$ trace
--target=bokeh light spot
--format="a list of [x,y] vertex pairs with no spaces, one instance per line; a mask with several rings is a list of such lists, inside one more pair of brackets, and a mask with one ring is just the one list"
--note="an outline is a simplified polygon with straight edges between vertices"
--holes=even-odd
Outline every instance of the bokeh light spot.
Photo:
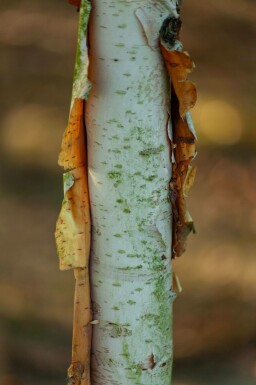
[[220,100],[212,100],[214,101],[209,101],[202,104],[198,112],[199,116],[200,131],[203,133],[207,140],[216,144],[223,145],[232,145],[236,144],[240,140],[242,133],[242,122],[241,117],[239,113],[236,108],[226,101]]
[[2,132],[1,145],[6,155],[13,160],[26,165],[31,164],[46,167],[56,167],[58,154],[62,133],[65,126],[65,121],[59,109],[35,104],[27,104],[13,109],[6,115],[2,122]]

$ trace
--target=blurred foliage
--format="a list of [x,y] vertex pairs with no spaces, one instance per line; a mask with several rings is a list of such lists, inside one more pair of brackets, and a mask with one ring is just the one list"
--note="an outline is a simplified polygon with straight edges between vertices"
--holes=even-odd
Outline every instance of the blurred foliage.
[[[185,50],[189,50],[197,66],[191,77],[198,84],[199,100],[194,110],[194,117],[198,130],[200,141],[198,145],[199,155],[196,161],[198,168],[197,180],[189,199],[189,206],[197,227],[197,235],[189,240],[189,248],[184,256],[173,263],[181,281],[184,290],[176,301],[174,326],[175,352],[173,385],[254,385],[256,381],[256,332],[255,285],[256,267],[255,255],[256,241],[255,177],[256,173],[256,132],[253,126],[256,117],[255,102],[255,20],[256,4],[254,0],[214,1],[187,0],[183,2],[183,39]],[[64,383],[70,357],[72,328],[73,273],[59,273],[53,234],[62,195],[62,174],[56,163],[61,138],[68,116],[76,42],[77,12],[64,1],[2,1],[0,6],[1,77],[0,158],[2,162],[0,195],[1,219],[0,227],[1,241],[0,284],[0,385],[59,385]]]

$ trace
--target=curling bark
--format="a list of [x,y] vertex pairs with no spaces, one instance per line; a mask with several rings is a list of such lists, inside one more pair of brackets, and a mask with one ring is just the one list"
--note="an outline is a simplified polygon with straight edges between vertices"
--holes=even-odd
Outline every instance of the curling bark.
[[[173,290],[171,257],[175,256],[172,234],[180,241],[180,234],[190,227],[181,214],[185,212],[183,187],[192,155],[178,170],[178,179],[183,172],[184,178],[177,185],[177,176],[173,179],[172,165],[175,153],[173,139],[177,138],[185,154],[183,143],[190,146],[194,137],[192,124],[185,106],[176,120],[183,126],[183,137],[172,132],[172,118],[170,77],[173,69],[181,64],[168,62],[169,50],[182,48],[177,39],[179,12],[177,0],[115,0],[111,1],[93,0],[91,13],[89,1],[82,0],[80,13],[79,41],[69,125],[64,135],[59,163],[68,170],[64,179],[66,196],[57,225],[56,236],[61,269],[75,268],[76,287],[72,365],[69,370],[70,384],[90,385],[90,379],[93,385],[166,385],[171,383],[173,350],[172,335],[172,305],[175,295]],[[170,22],[164,24],[163,45],[160,50],[159,30],[169,16]],[[181,105],[178,93],[183,94],[179,87],[179,92],[172,91],[177,100],[178,110]],[[85,41],[86,26],[90,32],[87,36],[88,52]],[[90,216],[89,211],[88,186],[90,198]],[[182,81],[187,86],[186,75]],[[172,214],[175,210],[176,224]],[[92,305],[92,313],[90,307],[90,297]]]

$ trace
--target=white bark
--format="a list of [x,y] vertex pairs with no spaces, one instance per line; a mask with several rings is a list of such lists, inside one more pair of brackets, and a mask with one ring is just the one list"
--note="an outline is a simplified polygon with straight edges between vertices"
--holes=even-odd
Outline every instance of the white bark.
[[170,97],[169,82],[159,48],[149,47],[144,31],[135,13],[138,8],[143,9],[149,6],[166,18],[170,12],[160,4],[168,3],[172,8],[175,1],[158,2],[160,9],[152,1],[114,0],[93,0],[90,24],[89,78],[93,84],[86,106],[86,128],[87,132],[89,185],[92,221],[92,238],[90,262],[90,273],[94,318],[100,321],[93,329],[92,353],[91,357],[92,385],[167,385],[171,383],[172,356],[172,302],[176,295],[172,291],[171,250],[171,208],[168,198],[168,187],[171,176],[171,164],[169,142],[167,132]]

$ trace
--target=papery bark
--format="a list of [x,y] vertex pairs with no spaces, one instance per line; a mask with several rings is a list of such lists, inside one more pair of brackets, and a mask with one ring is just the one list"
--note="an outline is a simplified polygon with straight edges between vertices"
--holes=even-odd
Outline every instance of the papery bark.
[[[183,186],[178,190],[174,171],[184,166],[183,152],[186,159],[191,152],[190,161],[194,155],[194,148],[187,146],[187,137],[195,138],[188,122],[188,110],[192,105],[191,98],[186,98],[179,84],[180,80],[187,83],[186,76],[181,79],[170,71],[159,37],[159,31],[164,21],[169,17],[179,21],[179,8],[175,0],[116,0],[110,1],[92,0],[92,12],[89,0],[76,1],[70,3],[80,7],[79,37],[69,125],[64,133],[59,161],[66,170],[64,203],[57,223],[56,237],[61,269],[74,268],[76,281],[72,363],[68,371],[69,383],[77,385],[153,385],[166,385],[171,383],[173,352],[172,327],[172,304],[176,295],[173,290],[171,258],[176,255],[182,237],[177,231],[177,224],[187,214],[183,199],[191,183],[192,173],[188,172],[189,162],[185,163],[186,172],[180,182]],[[171,80],[176,91],[173,95],[174,104],[171,105]],[[184,130],[185,144],[177,139]],[[176,196],[173,202],[172,185],[175,176],[174,188]],[[170,56],[179,56],[172,46]],[[174,33],[174,45],[178,42]],[[89,35],[86,29],[89,21]]]

